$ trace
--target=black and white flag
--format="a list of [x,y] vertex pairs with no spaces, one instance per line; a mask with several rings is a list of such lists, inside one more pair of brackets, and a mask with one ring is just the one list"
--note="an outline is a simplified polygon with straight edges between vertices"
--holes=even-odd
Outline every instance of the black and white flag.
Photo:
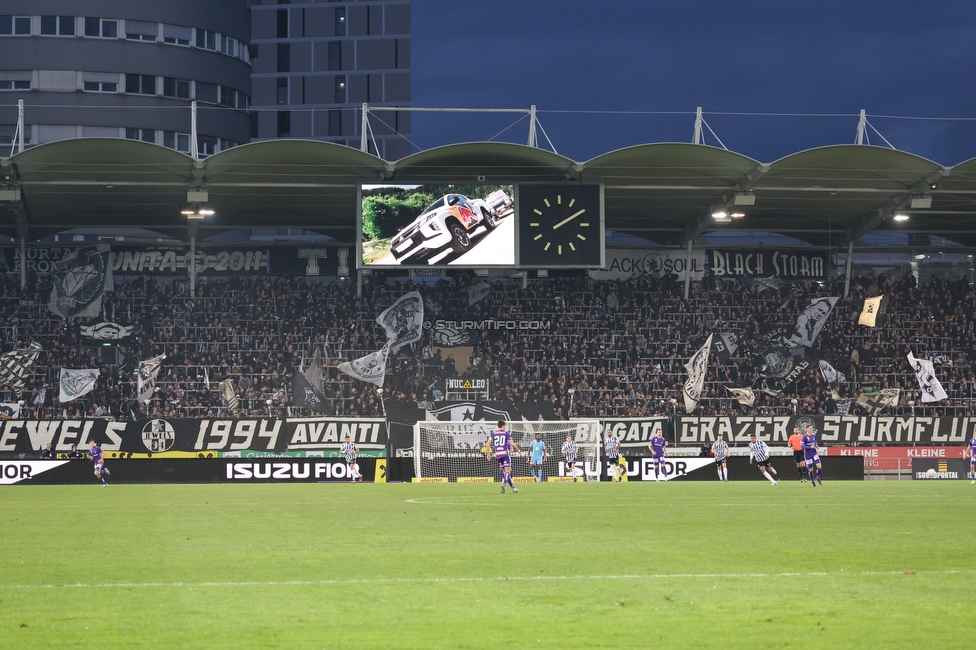
[[893,389],[884,389],[880,390],[876,389],[863,391],[859,396],[856,403],[866,409],[871,416],[876,415],[888,405],[897,405],[901,389],[895,388]]
[[70,369],[62,368],[60,375],[60,388],[59,401],[63,403],[77,399],[92,391],[99,376],[99,369]]
[[738,335],[731,332],[719,332],[714,341],[714,350],[721,360],[728,361],[734,355],[738,347]]
[[352,361],[339,364],[338,370],[356,379],[382,387],[385,379],[386,362],[390,352],[392,344],[392,339],[378,351]]
[[0,404],[0,420],[11,420],[20,419],[21,415],[21,408],[19,403],[10,403],[4,402]]
[[755,402],[756,396],[752,388],[735,388],[727,387],[727,390],[731,392],[739,403],[748,406],[752,406]]
[[414,291],[406,294],[400,298],[391,306],[382,312],[377,319],[377,323],[383,327],[389,337],[390,353],[395,353],[403,346],[420,340],[422,335],[424,318],[424,312],[423,299],[419,292]]
[[830,315],[839,298],[835,297],[826,297],[813,300],[810,304],[798,318],[791,340],[795,345],[807,347],[812,346]]
[[831,364],[826,361],[821,359],[819,362],[819,367],[825,382],[830,385],[834,385],[840,382],[846,381],[846,376],[842,373],[834,368]]
[[305,375],[297,371],[293,377],[293,392],[294,402],[296,406],[309,408],[313,412],[328,415],[334,415],[335,413],[324,397],[310,382]]
[[907,356],[909,363],[916,375],[920,387],[922,403],[930,403],[948,399],[947,395],[941,384],[934,374],[934,367],[932,361],[921,359],[916,359],[910,351]]
[[8,384],[18,397],[23,393],[28,375],[42,349],[40,343],[32,342],[28,347],[0,355],[0,386]]
[[152,396],[156,386],[156,381],[162,362],[167,356],[163,354],[147,360],[139,362],[137,370],[137,402],[143,403],[149,400]]
[[53,286],[49,303],[50,311],[63,318],[84,317],[97,317],[101,310],[102,299],[105,291],[113,291],[112,267],[109,261],[110,248],[107,244],[72,251],[61,261],[54,263]]
[[127,338],[133,334],[133,326],[125,326],[117,323],[104,321],[90,326],[84,326],[80,328],[80,335],[86,338],[97,341],[118,341]]
[[771,383],[777,391],[781,391],[787,386],[797,380],[812,364],[811,360],[799,358],[791,354],[789,349],[778,347],[764,349],[761,354],[761,358],[764,365],[763,367]]
[[883,312],[886,305],[885,297],[884,295],[871,298],[866,298],[858,319],[858,324],[870,327],[875,327],[882,324],[879,318]]
[[490,290],[489,285],[485,282],[482,281],[467,288],[467,295],[468,305],[470,306],[478,302],[487,296]]
[[237,410],[239,407],[239,400],[236,391],[236,384],[232,378],[226,378],[218,384],[219,389],[222,400],[231,410]]
[[686,413],[691,414],[698,405],[707,371],[707,361],[714,335],[710,335],[706,341],[685,366],[688,373],[688,378],[684,384],[683,390]]

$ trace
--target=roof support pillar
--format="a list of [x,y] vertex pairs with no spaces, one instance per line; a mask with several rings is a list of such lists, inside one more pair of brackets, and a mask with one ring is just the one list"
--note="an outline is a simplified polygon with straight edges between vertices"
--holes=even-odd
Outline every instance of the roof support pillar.
[[190,155],[195,160],[199,159],[197,127],[197,102],[195,100],[191,102],[191,122],[190,145]]
[[26,289],[27,280],[26,267],[26,241],[29,228],[26,215],[22,208],[15,219],[20,248],[20,286],[22,290]]
[[852,261],[854,245],[854,241],[852,240],[848,242],[845,277],[844,298],[846,299],[849,295],[851,274],[852,272]]
[[689,239],[687,243],[687,249],[685,271],[686,274],[684,290],[684,298],[687,300],[690,296],[691,270],[692,256],[693,240]]
[[196,252],[196,241],[199,229],[199,225],[196,221],[188,223],[188,227],[190,239],[189,276],[190,297],[195,298],[196,281],[197,275]]

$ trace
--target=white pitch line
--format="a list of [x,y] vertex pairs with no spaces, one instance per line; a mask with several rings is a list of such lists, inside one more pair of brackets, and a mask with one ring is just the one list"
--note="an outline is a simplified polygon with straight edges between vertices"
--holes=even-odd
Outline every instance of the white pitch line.
[[780,578],[838,576],[877,576],[881,577],[907,575],[976,575],[976,570],[905,570],[899,571],[825,572],[735,573],[693,573],[647,574],[526,576],[395,578],[358,579],[338,580],[255,581],[140,583],[93,583],[18,585],[0,585],[0,589],[7,590],[105,588],[194,588],[304,586],[327,586],[419,584],[483,583],[504,582],[542,582],[557,581],[693,579]]

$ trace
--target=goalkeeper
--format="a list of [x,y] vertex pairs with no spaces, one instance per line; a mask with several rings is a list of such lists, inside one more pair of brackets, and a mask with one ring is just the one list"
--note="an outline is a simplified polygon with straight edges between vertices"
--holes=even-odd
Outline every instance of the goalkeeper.
[[547,458],[546,444],[542,439],[542,433],[537,432],[535,435],[535,440],[531,442],[529,459],[530,465],[530,471],[532,476],[536,482],[543,482],[543,464]]

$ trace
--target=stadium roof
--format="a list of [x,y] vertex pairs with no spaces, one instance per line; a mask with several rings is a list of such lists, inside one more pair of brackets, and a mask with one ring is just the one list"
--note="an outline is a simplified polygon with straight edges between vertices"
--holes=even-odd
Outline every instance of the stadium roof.
[[[280,227],[310,229],[350,243],[356,236],[358,186],[362,183],[486,182],[604,182],[607,229],[637,235],[662,245],[679,246],[704,233],[730,230],[783,233],[817,246],[840,247],[870,232],[918,233],[944,237],[976,248],[976,228],[969,223],[976,214],[976,158],[950,168],[908,153],[867,145],[827,146],[797,153],[769,164],[736,153],[703,145],[677,143],[647,144],[614,151],[581,163],[545,150],[516,144],[487,142],[457,144],[424,151],[392,163],[348,147],[317,141],[291,140],[262,141],[230,149],[201,160],[156,145],[123,139],[73,139],[37,146],[0,161],[3,176],[0,199],[7,213],[0,223],[0,234],[18,237],[18,221],[32,240],[75,228],[142,227],[187,241],[187,220],[179,211],[188,205],[187,190],[206,190],[208,206],[217,213],[200,224],[201,236],[239,228]],[[745,214],[729,223],[716,223],[712,216],[718,207]],[[910,216],[906,221],[894,221],[896,212]]]

